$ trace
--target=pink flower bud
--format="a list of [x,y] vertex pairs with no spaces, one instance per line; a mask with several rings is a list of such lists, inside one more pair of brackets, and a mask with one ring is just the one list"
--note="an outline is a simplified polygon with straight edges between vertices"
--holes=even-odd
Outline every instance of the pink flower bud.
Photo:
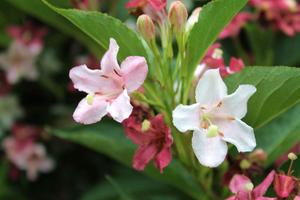
[[147,15],[144,14],[140,16],[139,17],[137,21],[137,28],[139,32],[142,36],[142,37],[148,41],[154,39],[155,37],[155,27],[153,22],[151,18]]
[[184,4],[180,1],[176,1],[171,4],[168,16],[170,24],[172,25],[175,31],[176,32],[180,32],[184,30],[185,28],[188,16],[188,13],[186,8]]
[[276,174],[275,176],[274,185],[274,189],[277,195],[282,198],[287,198],[296,186],[296,181],[293,177],[281,174]]

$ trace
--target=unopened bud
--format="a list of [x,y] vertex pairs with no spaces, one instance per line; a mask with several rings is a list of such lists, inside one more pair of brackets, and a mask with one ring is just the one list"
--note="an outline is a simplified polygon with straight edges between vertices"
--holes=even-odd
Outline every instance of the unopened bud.
[[199,7],[195,9],[192,14],[188,19],[186,26],[186,32],[189,32],[192,28],[197,21],[198,23],[198,20],[200,12],[202,9],[203,8]]
[[214,137],[218,135],[218,127],[215,125],[210,125],[207,132],[207,137],[210,138]]
[[244,159],[240,162],[240,165],[241,169],[245,170],[250,168],[251,166],[251,164],[248,160]]
[[252,191],[254,187],[253,183],[249,182],[250,183],[246,183],[244,187],[246,191],[250,192],[251,191]]
[[288,158],[293,161],[297,159],[297,155],[291,152],[291,153],[288,154]]
[[140,16],[139,17],[137,21],[137,29],[142,36],[142,37],[148,41],[149,41],[155,38],[155,27],[153,22],[151,18],[147,15],[144,14]]
[[149,130],[151,125],[150,121],[146,120],[145,119],[142,123],[142,130],[141,128],[142,132],[145,132]]
[[188,16],[188,13],[186,8],[184,4],[180,1],[176,1],[171,4],[170,9],[168,15],[169,21],[172,26],[174,29],[175,33],[183,32],[185,28]]
[[94,94],[92,93],[91,93],[87,95],[86,98],[88,105],[92,105],[93,103],[94,98]]
[[263,162],[267,159],[267,155],[265,151],[262,149],[256,149],[256,150],[252,152],[249,156],[249,160],[251,160],[253,162]]

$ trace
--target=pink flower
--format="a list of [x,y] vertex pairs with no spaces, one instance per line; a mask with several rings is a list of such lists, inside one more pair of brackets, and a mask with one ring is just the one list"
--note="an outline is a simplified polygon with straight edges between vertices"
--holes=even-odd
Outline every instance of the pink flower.
[[165,9],[167,1],[165,0],[133,0],[129,1],[126,5],[126,8],[143,8],[148,5],[149,5],[156,11],[162,11],[160,10]]
[[296,200],[300,200],[300,196],[297,196],[293,199]]
[[296,0],[250,0],[249,5],[254,7],[258,9],[259,13],[263,13],[260,15],[265,21],[269,22],[272,27],[277,30],[280,30],[289,36],[293,36],[294,35],[298,32],[300,32],[300,6],[297,2]]
[[96,10],[98,8],[99,0],[70,0],[70,1],[73,5],[75,8],[83,10]]
[[32,126],[20,124],[17,124],[12,127],[13,136],[6,137],[3,141],[3,146],[8,159],[19,169],[27,171],[27,176],[29,180],[36,180],[38,172],[46,172],[50,171],[53,167],[53,161],[47,157],[45,147],[41,144],[35,143],[35,139],[40,132],[39,128]]
[[266,192],[268,188],[272,183],[274,179],[275,171],[271,171],[261,184],[254,188],[253,184],[249,178],[243,175],[238,174],[233,177],[229,185],[229,190],[230,188],[231,192],[235,194],[234,196],[227,198],[227,200],[276,200],[276,198],[272,198],[264,197],[263,196]]
[[35,55],[38,55],[41,51],[43,47],[44,42],[43,40],[46,34],[47,34],[47,30],[44,28],[37,27],[32,24],[33,23],[28,22],[21,26],[11,26],[7,28],[7,31],[12,38],[13,38],[19,43],[26,46],[31,53]]
[[221,33],[219,37],[221,39],[223,39],[229,37],[235,37],[239,34],[241,29],[248,21],[252,19],[252,15],[250,13],[246,12],[242,12],[238,14],[237,14],[231,22]]
[[101,65],[101,69],[93,70],[90,69],[85,65],[78,66],[71,69],[69,75],[73,82],[76,89],[88,93],[87,97],[81,100],[76,109],[73,115],[74,121],[85,124],[91,124],[100,121],[108,112],[116,121],[120,122],[129,117],[132,111],[132,106],[130,103],[130,99],[129,94],[138,89],[143,83],[146,77],[148,69],[145,58],[137,56],[131,56],[126,58],[122,63],[120,68],[117,59],[117,55],[119,47],[114,39],[110,39],[110,44],[109,49],[102,58]]
[[153,160],[155,165],[160,171],[162,173],[164,168],[171,162],[172,157],[171,146],[173,142],[170,129],[164,122],[163,116],[160,114],[148,120],[147,119],[143,121],[141,119],[145,117],[149,117],[149,114],[143,110],[139,108],[135,108],[135,112],[128,119],[124,121],[123,125],[127,135],[133,142],[139,146],[134,156],[133,161],[133,168],[140,171],[143,170],[150,161]]
[[224,60],[223,55],[223,51],[219,48],[222,46],[218,43],[214,43],[208,50],[205,56],[201,62],[196,69],[195,73],[194,74],[195,78],[198,79],[203,75],[206,70],[211,69],[219,69],[220,71],[221,76],[224,77],[228,76],[228,75],[236,73],[242,70],[245,66],[242,60],[234,57],[233,56],[230,60],[229,66],[226,66]]
[[274,189],[277,195],[281,198],[287,198],[296,187],[297,182],[294,177],[282,174],[277,174],[275,175],[274,184]]

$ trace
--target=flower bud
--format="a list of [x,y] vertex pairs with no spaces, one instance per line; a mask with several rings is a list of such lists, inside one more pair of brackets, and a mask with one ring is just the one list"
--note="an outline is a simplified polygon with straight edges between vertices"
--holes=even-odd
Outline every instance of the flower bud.
[[274,184],[274,189],[277,195],[281,198],[287,198],[296,186],[297,181],[293,178],[293,177],[281,174],[277,174],[275,175]]
[[288,154],[288,158],[293,161],[297,159],[297,155],[291,152],[291,153]]
[[137,21],[137,29],[142,36],[145,40],[149,41],[155,38],[155,27],[153,22],[151,18],[147,15],[144,14],[140,16],[139,17]]
[[176,1],[171,4],[170,9],[168,15],[169,21],[172,26],[174,29],[175,33],[183,32],[185,28],[188,16],[188,13],[186,8],[184,4],[180,1]]
[[186,24],[186,32],[189,32],[192,28],[197,21],[198,23],[198,20],[200,12],[202,9],[203,8],[199,7],[195,9],[192,14],[188,19],[188,20]]
[[248,160],[244,159],[240,162],[240,165],[241,169],[245,170],[250,168],[251,166],[251,164]]

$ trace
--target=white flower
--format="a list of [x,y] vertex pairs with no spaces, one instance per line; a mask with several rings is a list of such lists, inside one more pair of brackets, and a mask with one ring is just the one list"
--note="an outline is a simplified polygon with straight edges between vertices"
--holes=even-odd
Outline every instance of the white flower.
[[246,114],[247,110],[247,101],[256,91],[255,87],[251,85],[240,85],[236,91],[230,95],[227,94],[227,88],[220,75],[218,69],[210,69],[212,70],[207,70],[199,81],[196,90],[196,103],[192,105],[178,105],[173,112],[173,123],[178,130],[185,132],[189,130],[193,130],[192,145],[195,155],[201,164],[210,167],[216,167],[224,161],[227,153],[227,142],[234,144],[237,148],[239,152],[248,152],[253,150],[256,145],[253,129],[241,120]]

